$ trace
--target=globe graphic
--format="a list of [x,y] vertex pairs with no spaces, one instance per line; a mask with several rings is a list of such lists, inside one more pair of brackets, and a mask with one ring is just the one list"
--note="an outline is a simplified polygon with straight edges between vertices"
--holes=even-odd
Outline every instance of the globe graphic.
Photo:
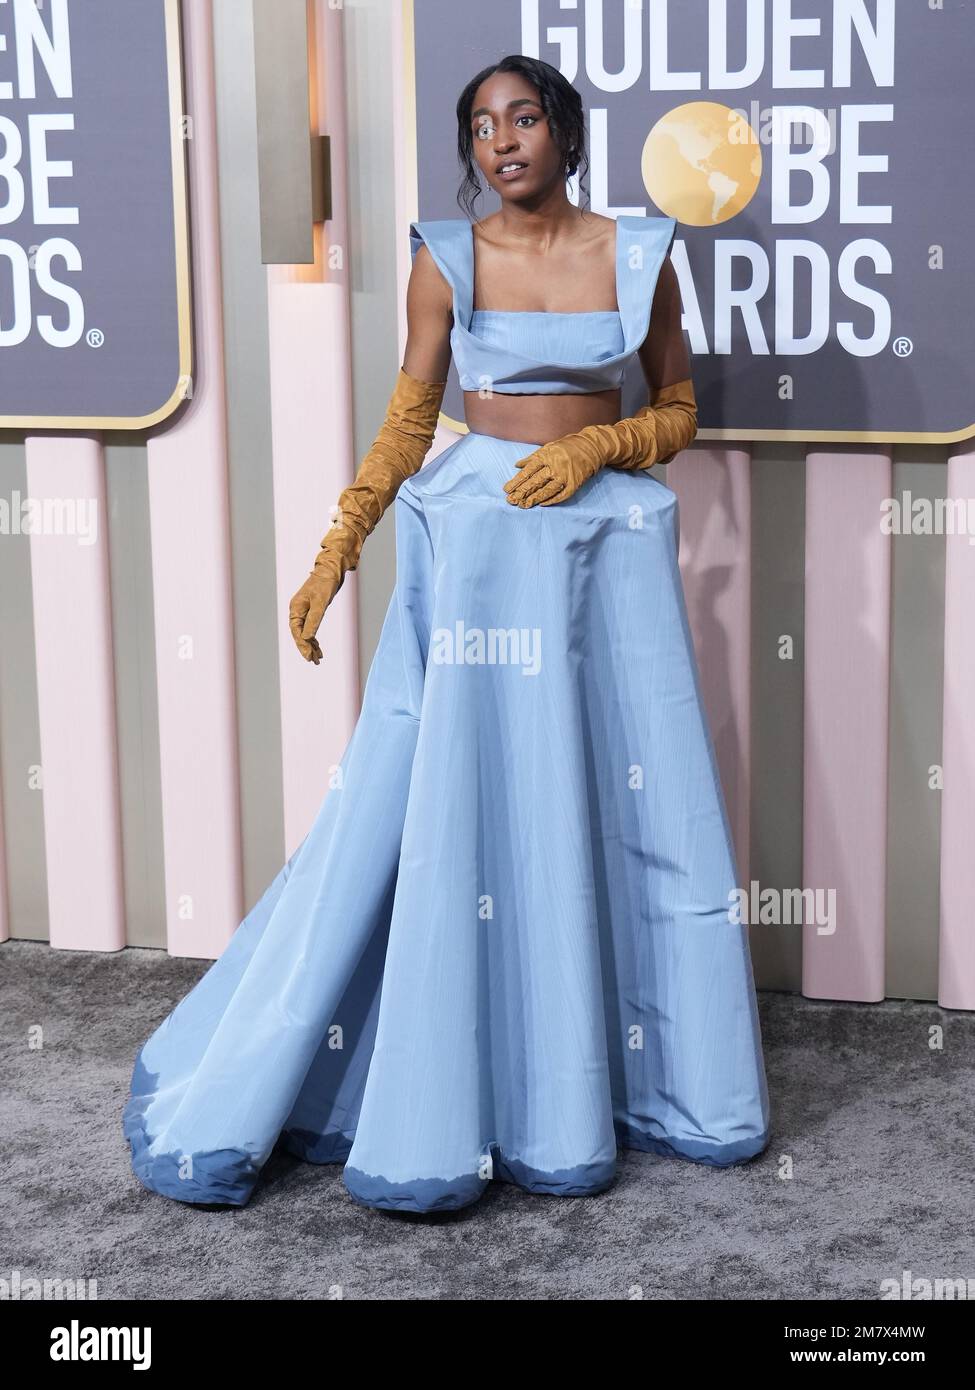
[[758,187],[763,165],[760,141],[744,116],[721,103],[700,102],[683,103],[660,118],[650,130],[643,148],[641,170],[647,192],[661,212],[689,225],[716,226],[735,216],[749,204]]

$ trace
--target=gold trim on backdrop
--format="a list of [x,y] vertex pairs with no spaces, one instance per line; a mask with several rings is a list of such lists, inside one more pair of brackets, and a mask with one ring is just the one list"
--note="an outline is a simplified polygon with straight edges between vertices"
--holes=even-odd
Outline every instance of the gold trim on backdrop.
[[180,0],[163,0],[165,11],[166,50],[170,122],[179,357],[178,365],[179,377],[173,392],[165,403],[150,414],[138,417],[106,416],[0,416],[0,429],[31,429],[37,427],[59,430],[95,429],[123,430],[148,428],[164,420],[176,410],[188,396],[192,378],[192,353],[190,263],[186,158],[185,149]]
[[465,434],[469,432],[469,428],[465,421],[457,421],[442,411],[439,418],[442,423],[456,432],[460,434]]
[[702,428],[697,431],[696,440],[760,441],[827,442],[864,442],[881,444],[918,443],[953,443],[972,437],[975,433],[975,423],[958,431],[945,433],[898,432],[877,430],[854,433],[819,430],[768,430],[756,429],[735,431],[731,429]]
[[[855,432],[820,430],[783,430],[752,428],[700,428],[695,440],[820,442],[859,443],[918,443],[941,444],[954,443],[975,436],[975,421],[970,426],[951,432],[934,433],[916,432],[897,432],[878,430]],[[418,220],[417,96],[416,89],[414,26],[414,0],[402,0],[404,49],[403,68],[406,132],[408,167],[406,171],[407,186],[413,211],[410,220]],[[453,420],[441,411],[440,420],[458,433],[469,432],[466,423]]]

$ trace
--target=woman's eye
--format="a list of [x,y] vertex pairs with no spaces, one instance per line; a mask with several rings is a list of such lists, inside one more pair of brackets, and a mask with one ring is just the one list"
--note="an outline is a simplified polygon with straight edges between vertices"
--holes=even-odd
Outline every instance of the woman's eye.
[[[493,137],[495,129],[490,122],[487,122],[475,128],[474,134],[476,139],[481,140]],[[535,124],[540,120],[538,116],[525,113],[515,119],[515,126],[521,126],[525,121],[528,124],[522,128],[529,128]]]

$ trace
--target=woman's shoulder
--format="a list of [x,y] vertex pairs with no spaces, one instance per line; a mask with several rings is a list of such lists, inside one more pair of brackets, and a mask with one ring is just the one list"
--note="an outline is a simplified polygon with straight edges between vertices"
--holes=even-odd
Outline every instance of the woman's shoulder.
[[470,223],[472,232],[475,237],[490,240],[496,236],[496,231],[500,217],[499,213],[495,212]]
[[580,221],[585,224],[584,233],[588,247],[594,255],[603,255],[609,264],[615,264],[618,225],[616,220],[601,214],[587,212]]
[[595,237],[599,236],[610,237],[614,234],[617,224],[616,219],[585,209],[581,214],[579,219],[580,227],[589,234]]

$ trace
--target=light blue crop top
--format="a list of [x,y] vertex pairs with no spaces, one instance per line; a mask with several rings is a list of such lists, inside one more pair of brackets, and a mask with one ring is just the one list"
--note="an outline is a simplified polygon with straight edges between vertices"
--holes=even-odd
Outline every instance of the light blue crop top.
[[677,223],[673,217],[622,215],[616,218],[616,286],[618,310],[573,312],[473,310],[474,235],[471,224],[464,218],[419,221],[410,223],[411,257],[424,242],[452,290],[454,318],[449,341],[462,390],[477,390],[488,384],[496,393],[586,393],[620,387],[626,365],[646,340],[657,277],[675,238]]

